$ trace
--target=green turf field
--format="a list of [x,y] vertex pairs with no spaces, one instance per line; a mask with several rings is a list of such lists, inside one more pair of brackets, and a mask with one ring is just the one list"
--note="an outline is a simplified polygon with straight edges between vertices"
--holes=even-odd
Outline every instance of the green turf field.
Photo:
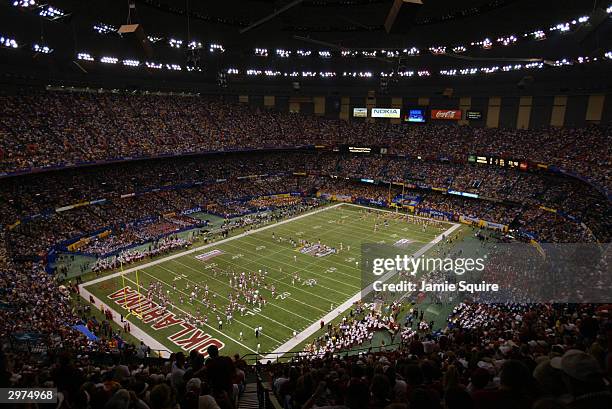
[[[390,212],[365,208],[346,204],[338,204],[216,243],[201,247],[125,270],[124,274],[112,274],[86,283],[84,288],[119,314],[128,315],[127,309],[122,306],[127,301],[134,308],[140,305],[144,313],[139,316],[132,314],[128,319],[169,351],[203,349],[212,343],[222,346],[224,354],[266,352],[272,352],[293,338],[294,330],[298,334],[352,297],[361,291],[361,244],[366,243],[379,243],[392,244],[401,239],[410,239],[410,251],[417,252],[452,225],[445,223],[437,227],[425,227],[392,217]],[[224,311],[231,289],[229,284],[230,272],[255,272],[260,270],[268,272],[264,283],[277,289],[274,298],[269,289],[259,288],[267,303],[261,308],[251,305],[244,316],[235,311],[232,323],[227,323]],[[151,281],[161,283],[165,291],[169,290],[173,308],[161,318],[145,311],[154,307],[143,298]],[[289,238],[318,242],[337,249],[338,253],[321,257],[301,253],[289,243]],[[191,304],[188,296],[196,284],[201,288],[208,284],[212,302],[216,305],[218,313],[206,308],[198,298]],[[189,314],[195,315],[198,308],[208,316],[208,323],[194,328],[180,321]],[[202,262],[195,257],[218,249],[222,253]],[[217,314],[223,318],[223,328],[218,329]],[[300,280],[292,286],[292,277],[297,271]],[[255,337],[255,327],[263,328],[260,338]],[[317,283],[312,286],[304,285],[305,281],[314,279]],[[388,227],[381,226],[383,217],[388,220]],[[375,232],[374,223],[380,225]],[[182,293],[183,303],[178,302]],[[129,286],[131,290],[121,290]]]

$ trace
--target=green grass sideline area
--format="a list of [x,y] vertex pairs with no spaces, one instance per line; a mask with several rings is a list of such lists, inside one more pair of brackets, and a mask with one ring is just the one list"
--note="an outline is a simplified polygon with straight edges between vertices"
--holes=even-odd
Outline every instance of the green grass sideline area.
[[[119,314],[128,315],[127,307],[141,316],[130,315],[128,319],[170,351],[197,349],[203,353],[209,345],[216,344],[227,354],[238,353],[242,354],[273,351],[298,333],[361,290],[360,252],[362,243],[380,243],[391,244],[406,238],[411,251],[416,252],[446,230],[451,224],[423,227],[387,211],[342,204],[285,221],[218,243],[213,243],[200,250],[187,252],[169,260],[162,259],[153,265],[144,264],[123,274],[112,274],[84,284],[85,288]],[[259,280],[256,295],[264,298],[265,302],[248,303],[245,311],[234,310],[231,321],[227,322],[226,309],[238,292],[239,283],[232,276],[247,274],[244,285],[252,286],[254,281]],[[161,300],[154,296],[147,301],[147,291],[153,282],[171,304],[164,313],[158,306]],[[322,256],[327,247],[335,249],[335,253]],[[203,317],[200,323],[195,323],[188,316]],[[189,299],[197,284],[199,290],[193,300]],[[308,249],[304,248],[302,240],[311,243]],[[244,298],[240,297],[237,302],[244,305]],[[263,329],[256,338],[256,328]],[[207,285],[209,296],[204,296]],[[219,329],[219,318],[223,323]]]

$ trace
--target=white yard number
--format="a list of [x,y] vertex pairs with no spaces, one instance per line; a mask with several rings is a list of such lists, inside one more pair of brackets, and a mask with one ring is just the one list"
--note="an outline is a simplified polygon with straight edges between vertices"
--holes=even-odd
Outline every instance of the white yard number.
[[243,254],[239,253],[234,255],[233,254],[232,259],[238,259],[243,257]]
[[330,267],[325,271],[328,273],[337,271],[336,267]]
[[277,295],[276,298],[277,299],[283,300],[289,297],[290,297],[291,293],[287,292],[284,292]]
[[204,268],[205,269],[209,269],[217,267],[217,264],[215,263],[209,263],[211,264],[207,264]]
[[253,309],[246,311],[245,315],[252,315],[250,316],[257,314],[261,312],[261,309],[257,307],[254,307]]
[[266,248],[266,246],[262,245],[260,245],[256,247],[256,251],[258,251],[262,250]]

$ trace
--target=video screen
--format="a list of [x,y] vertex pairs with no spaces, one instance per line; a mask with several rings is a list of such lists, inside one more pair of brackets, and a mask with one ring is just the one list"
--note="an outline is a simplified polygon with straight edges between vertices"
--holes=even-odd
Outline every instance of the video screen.
[[482,119],[482,113],[481,111],[477,111],[469,110],[467,111],[466,112],[466,119],[471,120],[478,120]]
[[404,122],[415,123],[422,123],[426,122],[425,117],[425,110],[423,109],[409,109],[407,115],[404,115]]

